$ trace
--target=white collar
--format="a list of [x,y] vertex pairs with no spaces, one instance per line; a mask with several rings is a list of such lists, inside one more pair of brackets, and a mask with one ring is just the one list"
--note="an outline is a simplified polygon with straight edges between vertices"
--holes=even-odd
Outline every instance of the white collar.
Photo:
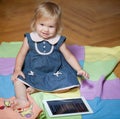
[[[32,40],[36,42],[39,42],[44,40],[43,38],[39,36],[36,32],[31,32],[30,35]],[[51,44],[53,45],[57,43],[59,41],[60,37],[60,35],[56,35],[55,37],[45,40],[45,41],[47,41]]]

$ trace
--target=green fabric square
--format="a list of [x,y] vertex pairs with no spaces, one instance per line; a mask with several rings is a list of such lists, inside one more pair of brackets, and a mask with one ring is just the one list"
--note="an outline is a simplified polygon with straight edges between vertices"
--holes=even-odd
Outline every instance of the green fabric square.
[[22,42],[2,42],[0,45],[0,57],[5,58],[7,58],[10,57],[8,58],[12,57],[16,57],[16,55],[17,55],[20,48],[22,44]]
[[[91,80],[95,81],[100,79],[101,76],[109,77],[111,73],[112,73],[114,69],[118,62],[118,60],[114,58],[110,60],[100,61],[88,62],[84,62],[84,69],[88,72],[90,76],[90,80]],[[111,78],[107,78],[109,79]],[[115,79],[115,76],[114,77]]]

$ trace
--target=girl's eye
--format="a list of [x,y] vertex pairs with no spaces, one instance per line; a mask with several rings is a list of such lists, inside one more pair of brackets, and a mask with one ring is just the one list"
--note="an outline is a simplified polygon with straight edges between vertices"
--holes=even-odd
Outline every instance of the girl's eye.
[[54,28],[54,26],[49,26],[50,28]]
[[39,24],[42,26],[44,26],[44,24]]

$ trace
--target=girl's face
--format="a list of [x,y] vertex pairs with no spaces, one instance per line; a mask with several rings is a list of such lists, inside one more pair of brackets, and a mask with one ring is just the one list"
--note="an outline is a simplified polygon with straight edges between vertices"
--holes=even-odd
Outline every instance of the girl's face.
[[44,39],[48,39],[55,36],[56,34],[57,25],[56,24],[56,20],[53,18],[47,18],[43,17],[39,19],[36,23],[36,31],[40,37],[42,37]]

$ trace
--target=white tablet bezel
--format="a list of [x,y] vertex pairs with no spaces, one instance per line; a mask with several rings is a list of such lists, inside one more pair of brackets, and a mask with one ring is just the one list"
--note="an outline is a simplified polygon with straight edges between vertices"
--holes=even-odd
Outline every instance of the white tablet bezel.
[[[43,100],[43,103],[45,108],[48,113],[49,116],[52,117],[65,116],[76,115],[85,114],[89,114],[93,113],[93,111],[87,101],[84,97],[80,97],[76,98],[67,98],[57,99],[53,99]],[[72,99],[78,99],[82,100],[82,101],[85,105],[88,110],[87,112],[78,112],[74,113],[60,114],[56,114],[54,115],[51,110],[47,102],[50,101],[62,101],[71,100]]]

